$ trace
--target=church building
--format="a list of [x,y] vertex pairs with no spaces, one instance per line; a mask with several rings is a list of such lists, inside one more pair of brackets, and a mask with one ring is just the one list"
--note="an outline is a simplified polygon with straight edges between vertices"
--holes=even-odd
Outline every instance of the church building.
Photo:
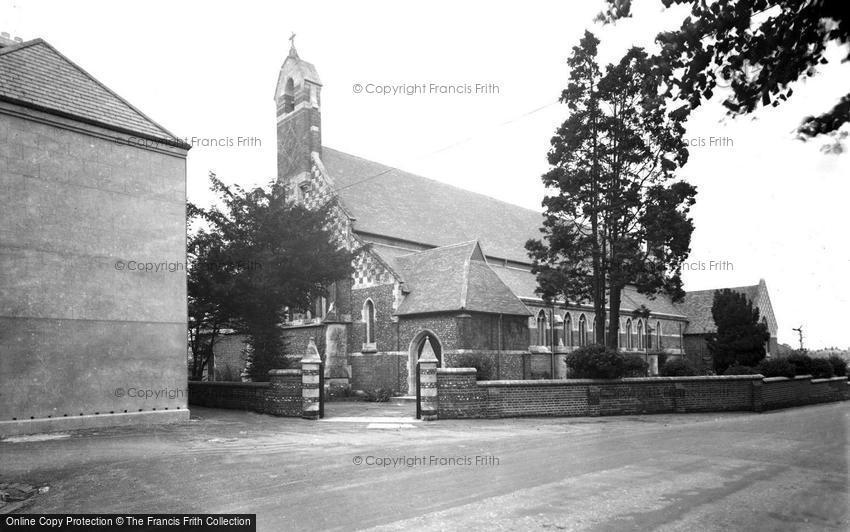
[[[364,390],[385,387],[396,393],[413,393],[416,362],[427,344],[433,349],[442,367],[469,366],[470,356],[485,360],[486,379],[565,378],[564,357],[568,352],[593,341],[593,310],[588,304],[546,305],[535,292],[537,285],[524,244],[529,238],[539,238],[543,217],[541,213],[322,146],[321,96],[322,84],[315,66],[300,58],[293,45],[280,70],[275,96],[277,115],[278,175],[291,199],[310,208],[333,204],[335,236],[355,254],[353,278],[337,281],[328,295],[306,312],[291,312],[286,325],[291,354],[303,353],[310,338],[314,338],[326,361],[326,382]],[[622,296],[620,347],[627,352],[646,355],[652,372],[658,373],[658,352],[671,356],[684,356],[691,319],[687,306],[675,304],[664,294],[651,299],[629,286]],[[775,321],[771,321],[771,335],[776,337]]]

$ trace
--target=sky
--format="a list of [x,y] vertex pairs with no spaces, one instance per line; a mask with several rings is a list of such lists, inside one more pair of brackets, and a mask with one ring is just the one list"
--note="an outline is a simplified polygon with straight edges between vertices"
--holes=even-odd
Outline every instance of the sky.
[[[266,184],[276,176],[274,88],[293,31],[299,56],[315,65],[322,80],[322,144],[529,208],[540,209],[549,138],[566,116],[566,107],[556,102],[568,76],[566,60],[586,28],[601,38],[600,59],[614,63],[630,45],[651,47],[657,31],[678,26],[683,11],[662,9],[660,0],[637,1],[634,18],[604,27],[591,23],[602,4],[594,1],[522,2],[365,2],[151,1],[145,2],[0,0],[0,30],[27,39],[41,37],[178,137],[199,139],[188,158],[187,183],[189,200],[205,205],[213,200],[206,176],[212,170],[226,182],[250,186]],[[838,64],[841,51],[834,48],[816,76],[799,85],[787,104],[749,116],[729,120],[715,99],[692,116],[686,128],[692,156],[679,175],[698,187],[697,202],[692,212],[696,227],[684,279],[687,290],[748,285],[765,278],[779,325],[778,341],[797,346],[795,328],[803,324],[806,347],[850,346],[850,299],[847,201],[850,196],[850,153],[830,156],[821,152],[822,140],[799,142],[792,133],[802,117],[829,109],[850,86],[850,63]],[[378,94],[375,87],[426,84],[427,90],[411,94]],[[442,93],[435,88],[472,85],[472,93]],[[212,146],[202,139],[232,139],[234,146]],[[239,147],[237,138],[253,139]]]

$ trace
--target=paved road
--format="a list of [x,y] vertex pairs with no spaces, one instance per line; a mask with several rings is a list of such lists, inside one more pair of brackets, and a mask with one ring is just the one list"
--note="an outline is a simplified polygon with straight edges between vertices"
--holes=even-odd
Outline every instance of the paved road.
[[[130,428],[77,432],[64,439],[23,443],[0,442],[0,479],[52,486],[27,512],[257,512],[261,531],[373,528],[380,530],[516,530],[521,529],[600,530],[848,530],[848,432],[850,413],[847,402],[760,414],[670,415],[635,417],[417,422],[402,419],[390,424],[370,419],[382,412],[372,411],[359,422],[340,421],[339,416],[315,423],[232,411],[196,409],[189,425],[151,429]],[[374,462],[385,459],[408,460],[407,465],[381,467]],[[352,407],[331,407],[329,413],[350,417]],[[403,407],[393,407],[391,416],[406,415]],[[433,465],[430,460],[454,463]]]

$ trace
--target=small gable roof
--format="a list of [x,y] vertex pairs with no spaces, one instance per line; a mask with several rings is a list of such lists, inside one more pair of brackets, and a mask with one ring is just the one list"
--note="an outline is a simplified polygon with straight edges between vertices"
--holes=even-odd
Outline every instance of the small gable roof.
[[507,203],[502,201],[335,150],[323,146],[322,161],[332,179],[342,203],[355,219],[354,230],[432,246],[448,246],[458,242],[479,241],[487,256],[530,264],[530,260],[524,247],[526,241],[531,238],[542,238],[539,229],[544,221],[542,213]]
[[145,115],[62,54],[42,39],[36,39],[16,45],[0,48],[0,100],[79,120],[124,133],[137,134],[142,137],[166,141],[170,145],[188,149],[188,145]]
[[397,311],[396,315],[407,315],[440,312],[463,311],[527,316],[531,314],[526,307],[488,266],[478,242],[466,242],[396,257],[395,264],[408,292]]
[[[711,289],[687,292],[681,303],[677,304],[677,308],[688,317],[689,322],[685,330],[685,334],[699,334],[712,333],[716,331],[716,326],[711,313],[715,292],[724,288]],[[776,334],[776,326],[765,283],[762,279],[759,284],[727,288],[732,291],[744,294],[759,310],[761,315],[767,322],[772,334]]]

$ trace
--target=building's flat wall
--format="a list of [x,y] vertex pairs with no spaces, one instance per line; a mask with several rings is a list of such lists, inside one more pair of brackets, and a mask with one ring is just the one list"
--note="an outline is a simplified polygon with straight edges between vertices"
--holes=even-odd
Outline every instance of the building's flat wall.
[[491,350],[527,350],[529,345],[528,318],[521,316],[499,315],[475,313],[469,313],[458,319],[458,349]]
[[392,283],[351,290],[352,320],[348,345],[350,352],[360,352],[366,341],[366,321],[363,312],[364,303],[368,299],[372,300],[375,310],[375,328],[374,335],[376,351],[395,351],[400,350],[398,343],[397,324],[393,316],[394,287]]
[[475,370],[463,368],[437,369],[438,414],[440,418],[487,418],[537,416],[586,416],[643,414],[684,412],[751,411],[831,401],[850,399],[846,377],[814,380],[810,379],[765,379],[761,376],[666,377],[613,380],[476,381]]
[[[31,421],[116,413],[163,412],[186,408],[185,151],[143,149],[131,143],[128,137],[6,104],[0,106],[0,299],[0,390],[0,420],[27,424]],[[160,271],[138,271],[133,263],[160,264]],[[138,390],[161,391],[157,397],[134,397]],[[7,431],[27,432],[27,428],[5,425]]]
[[684,336],[685,358],[693,364],[700,372],[709,370],[713,370],[713,360],[711,355],[707,348],[707,344],[704,335],[689,334]]
[[356,390],[370,391],[382,388],[392,390],[393,393],[408,394],[408,351],[403,352],[361,353],[349,354],[348,361],[351,367],[351,387]]
[[241,381],[241,377],[246,365],[246,355],[245,351],[248,345],[246,336],[242,334],[226,334],[219,337],[213,347],[215,374],[211,380],[220,381],[228,380]]

